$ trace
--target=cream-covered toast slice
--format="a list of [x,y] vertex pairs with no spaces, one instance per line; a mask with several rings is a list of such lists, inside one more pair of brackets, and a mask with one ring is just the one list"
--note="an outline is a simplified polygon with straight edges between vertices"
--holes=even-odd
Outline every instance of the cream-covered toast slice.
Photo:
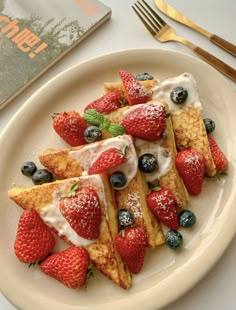
[[118,209],[127,208],[134,216],[134,221],[136,226],[146,227],[148,241],[148,246],[152,248],[156,246],[164,243],[164,236],[160,226],[150,211],[147,206],[146,197],[148,189],[143,175],[138,169],[138,161],[136,151],[133,142],[133,138],[129,135],[123,135],[106,139],[86,145],[59,150],[55,150],[49,149],[39,155],[39,158],[42,164],[49,170],[61,178],[68,178],[88,174],[89,169],[99,156],[108,149],[114,147],[123,152],[126,148],[126,160],[124,163],[109,169],[106,172],[108,176],[117,171],[122,172],[126,175],[127,181],[125,185],[121,188],[114,188],[115,192],[116,202]]
[[[123,262],[114,245],[114,240],[118,233],[117,208],[115,202],[114,194],[106,175],[90,175],[92,176],[79,177],[63,180],[59,180],[41,185],[34,186],[29,188],[15,187],[8,191],[9,197],[17,204],[24,209],[32,208],[36,210],[47,225],[61,238],[69,244],[86,247],[89,253],[91,260],[97,269],[120,287],[126,289],[131,286],[131,274]],[[60,201],[71,189],[76,184],[80,190],[90,188],[96,192],[101,210],[101,220],[98,237],[95,241],[80,236],[72,227],[60,209]]]

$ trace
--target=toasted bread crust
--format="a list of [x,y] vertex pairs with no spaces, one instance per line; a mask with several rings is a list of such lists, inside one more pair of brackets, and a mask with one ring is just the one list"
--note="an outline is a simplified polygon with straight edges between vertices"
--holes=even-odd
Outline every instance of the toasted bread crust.
[[201,108],[195,108],[190,106],[189,108],[183,109],[182,108],[181,112],[177,111],[172,111],[171,116],[175,135],[176,145],[179,150],[183,149],[192,148],[197,150],[203,154],[206,160],[206,175],[210,177],[214,176],[216,174],[216,170],[215,166],[210,149],[206,131],[202,118],[201,113]]

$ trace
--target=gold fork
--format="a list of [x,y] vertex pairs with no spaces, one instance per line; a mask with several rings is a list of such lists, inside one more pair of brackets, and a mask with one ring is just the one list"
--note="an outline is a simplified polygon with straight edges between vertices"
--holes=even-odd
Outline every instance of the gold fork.
[[197,46],[183,38],[176,35],[175,30],[171,27],[157,14],[155,10],[150,7],[144,0],[138,0],[132,7],[147,29],[155,39],[161,42],[176,41],[186,46],[192,50],[196,54],[216,69],[230,78],[234,81],[236,81],[236,70],[231,67],[222,61],[203,49]]

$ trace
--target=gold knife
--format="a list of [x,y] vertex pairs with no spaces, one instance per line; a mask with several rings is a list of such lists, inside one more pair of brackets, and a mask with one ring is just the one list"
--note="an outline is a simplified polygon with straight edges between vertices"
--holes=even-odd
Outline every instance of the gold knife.
[[189,27],[205,36],[213,43],[217,45],[234,56],[236,56],[236,45],[233,44],[227,41],[215,34],[213,34],[204,29],[196,24],[188,18],[174,8],[168,4],[163,0],[154,0],[154,2],[158,9],[166,15],[171,18]]

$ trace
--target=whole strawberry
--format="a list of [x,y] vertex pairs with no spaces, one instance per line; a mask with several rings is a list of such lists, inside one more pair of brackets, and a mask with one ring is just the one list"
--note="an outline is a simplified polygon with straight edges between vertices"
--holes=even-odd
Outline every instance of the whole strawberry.
[[126,154],[126,150],[123,152],[119,149],[115,147],[111,147],[107,149],[95,160],[95,161],[91,166],[88,171],[89,175],[102,173],[109,169],[119,165],[127,161]]
[[147,104],[149,105],[143,105],[137,108],[126,115],[123,119],[121,123],[125,129],[127,133],[131,135],[145,140],[154,141],[160,138],[165,130],[166,124],[165,120],[166,118],[166,112],[163,106],[161,105]]
[[40,267],[43,273],[59,281],[69,288],[76,288],[81,287],[85,284],[87,277],[87,273],[89,262],[89,255],[86,249],[81,247],[71,246],[65,250],[58,253],[53,254],[49,256],[41,262]]
[[215,164],[217,173],[221,173],[226,171],[228,168],[228,161],[225,155],[222,151],[217,143],[213,137],[213,136],[208,134],[208,140],[210,148],[214,163]]
[[93,240],[97,239],[100,233],[101,215],[101,208],[99,199],[97,194],[95,190],[89,186],[80,188],[78,185],[78,189],[74,187],[72,191],[65,196],[67,197],[62,197],[60,201],[60,210],[62,214],[66,219],[70,225],[78,235],[86,239]]
[[120,70],[119,73],[126,93],[129,105],[134,105],[149,102],[150,98],[145,88],[131,73],[124,70]]
[[122,99],[120,94],[114,91],[109,93],[108,93],[97,99],[92,102],[85,107],[84,111],[91,109],[93,109],[101,113],[108,113],[113,111],[116,110],[121,107],[121,105]]
[[142,268],[144,261],[145,254],[147,245],[147,237],[145,229],[138,227],[132,227],[122,230],[117,236],[115,242],[116,247],[121,257],[128,267],[131,273],[135,274],[140,272]]
[[16,237],[14,244],[14,248],[17,258],[21,261],[25,263],[33,263],[39,261],[43,259],[51,252],[55,245],[55,239],[50,229],[43,221],[37,212],[33,209],[28,209],[24,211],[19,220],[17,232]]
[[177,169],[182,178],[188,192],[192,195],[198,195],[201,191],[204,178],[205,170],[205,159],[203,155],[199,151],[192,149],[187,149],[179,152],[176,157],[175,161]]
[[155,190],[155,189],[150,192],[147,197],[147,202],[148,206],[151,211],[160,221],[171,229],[176,230],[180,227],[179,223],[177,209],[177,204],[174,196],[172,191],[170,189],[166,188],[161,188],[157,190]]
[[87,123],[79,113],[75,111],[69,111],[67,112],[63,112],[56,115],[53,119],[53,127],[54,129],[61,138],[70,145],[73,146],[77,146],[81,145],[86,144],[86,142],[84,136],[84,132],[87,126]]

